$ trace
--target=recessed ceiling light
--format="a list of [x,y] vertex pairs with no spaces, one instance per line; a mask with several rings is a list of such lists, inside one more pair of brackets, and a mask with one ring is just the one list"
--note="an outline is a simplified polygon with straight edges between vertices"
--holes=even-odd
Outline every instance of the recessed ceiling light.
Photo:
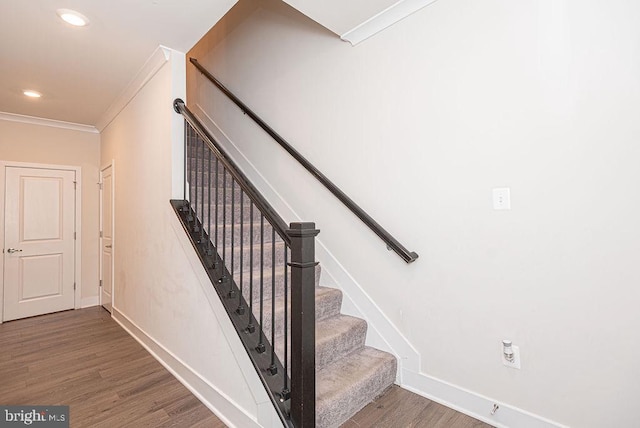
[[31,90],[24,90],[23,93],[25,96],[33,98],[39,98],[43,95],[38,92]]
[[57,13],[60,18],[71,25],[80,27],[85,26],[89,24],[88,18],[76,11],[68,9],[58,9]]

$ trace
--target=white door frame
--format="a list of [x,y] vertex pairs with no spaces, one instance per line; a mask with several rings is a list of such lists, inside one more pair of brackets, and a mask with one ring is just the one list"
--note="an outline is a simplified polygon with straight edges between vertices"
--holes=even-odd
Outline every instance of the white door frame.
[[[112,159],[111,161],[100,168],[99,185],[100,192],[99,197],[99,226],[100,232],[99,269],[99,281],[101,286],[103,286],[102,282],[103,278],[103,259],[102,255],[103,241],[103,209],[102,205],[103,197],[103,171],[111,166],[112,187],[111,214],[112,228],[111,226],[112,236],[112,245],[111,252],[112,256],[111,271],[111,277],[112,281],[111,288],[111,307],[114,308],[115,284],[114,270],[115,264],[115,258],[114,256],[116,247],[115,230],[115,161]],[[102,290],[100,287],[98,291],[99,297],[99,306],[102,306]]]
[[[82,194],[82,183],[81,166],[32,163],[8,161],[0,160],[0,244],[4,246],[5,232],[4,228],[6,171],[6,167],[15,167],[41,169],[47,169],[71,171],[75,172],[76,189],[75,194],[75,243],[74,247],[75,251],[74,258],[75,267],[74,278],[75,285],[74,298],[74,309],[79,309],[81,306],[81,240],[82,236],[81,232]],[[0,324],[2,323],[4,306],[4,257],[0,257]]]

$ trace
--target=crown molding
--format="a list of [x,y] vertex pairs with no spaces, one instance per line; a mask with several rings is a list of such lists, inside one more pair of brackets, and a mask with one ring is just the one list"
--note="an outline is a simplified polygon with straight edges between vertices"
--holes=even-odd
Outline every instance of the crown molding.
[[160,44],[123,91],[110,106],[98,121],[96,127],[101,133],[129,103],[146,84],[160,69],[170,58],[171,54],[171,49],[161,45]]
[[0,112],[0,120],[43,126],[53,127],[58,128],[91,133],[99,133],[98,129],[94,126],[81,124],[50,119],[4,112]]
[[340,36],[342,40],[347,41],[354,46],[366,39],[385,29],[437,0],[400,0],[384,10],[350,30]]

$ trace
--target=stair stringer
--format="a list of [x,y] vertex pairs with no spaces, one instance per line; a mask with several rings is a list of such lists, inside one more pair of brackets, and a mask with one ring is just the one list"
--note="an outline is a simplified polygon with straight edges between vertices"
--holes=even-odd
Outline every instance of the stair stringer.
[[249,409],[244,409],[236,405],[240,411],[256,422],[256,426],[267,428],[283,427],[282,423],[246,351],[213,285],[180,222],[168,203],[166,208],[172,211],[169,216],[172,228],[186,256],[216,318],[227,342],[244,377],[244,381],[251,392],[254,401],[256,405],[255,414]]
[[[388,352],[396,357],[398,364],[396,383],[402,385],[402,374],[407,370],[412,373],[420,373],[420,355],[407,339],[375,303],[364,289],[328,249],[322,242],[321,235],[316,238],[316,257],[322,266],[321,286],[340,289],[343,293],[342,313],[367,320],[368,330],[366,338],[366,345]],[[193,108],[193,112],[211,133],[234,161],[252,181],[281,216],[291,221],[301,221],[300,216],[294,210],[257,169],[249,159],[245,156],[210,116],[204,111],[200,105],[196,104]],[[278,148],[274,142],[274,149]]]

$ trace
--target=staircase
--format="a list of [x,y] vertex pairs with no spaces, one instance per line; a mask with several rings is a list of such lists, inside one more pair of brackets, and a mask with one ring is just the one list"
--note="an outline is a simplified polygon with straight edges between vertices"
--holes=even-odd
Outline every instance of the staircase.
[[[316,266],[315,306],[316,320],[316,426],[322,428],[336,427],[340,425],[381,394],[396,381],[396,358],[391,354],[366,346],[367,324],[365,320],[340,313],[343,293],[338,289],[320,286],[322,279],[320,266]],[[284,278],[275,278],[275,300],[270,286],[265,289],[263,307],[264,331],[271,331],[272,307],[274,307],[276,355],[282,361],[285,353],[282,348],[284,327],[284,305],[279,297],[284,296]],[[254,280],[260,278],[260,265],[258,260],[254,260],[254,266],[247,266],[243,274],[243,295],[249,302],[248,278],[252,269]],[[259,320],[260,298],[258,293],[253,294],[253,314]],[[265,244],[270,245],[272,234],[271,225],[264,226]],[[245,219],[243,231],[255,230],[256,226],[251,227],[250,220]],[[245,232],[242,238],[247,244],[250,240],[249,232]],[[271,285],[271,277],[266,277],[263,282]],[[254,237],[254,242],[259,241],[260,231]],[[283,260],[276,260],[276,270],[278,265],[282,265]],[[226,243],[229,252],[230,239]],[[272,262],[268,258],[266,266]],[[234,276],[239,279],[239,271]],[[227,196],[232,189],[228,188]]]
[[[212,153],[199,135],[190,131],[187,147],[187,176],[189,201],[172,201],[216,289],[251,357],[262,360],[262,369],[259,363],[253,362],[269,391],[282,402],[291,401],[286,394],[279,396],[277,391],[288,391],[290,387],[291,367],[291,311],[292,273],[287,263],[290,252],[282,238],[240,187],[237,181],[230,172]],[[390,387],[395,382],[397,363],[392,355],[365,345],[367,324],[364,320],[340,313],[343,295],[340,290],[321,286],[321,269],[318,264],[315,268],[315,426],[320,427],[337,427],[343,423]],[[293,422],[286,420],[287,410],[282,411],[286,425],[295,426]],[[252,340],[250,347],[246,347],[246,342]]]

